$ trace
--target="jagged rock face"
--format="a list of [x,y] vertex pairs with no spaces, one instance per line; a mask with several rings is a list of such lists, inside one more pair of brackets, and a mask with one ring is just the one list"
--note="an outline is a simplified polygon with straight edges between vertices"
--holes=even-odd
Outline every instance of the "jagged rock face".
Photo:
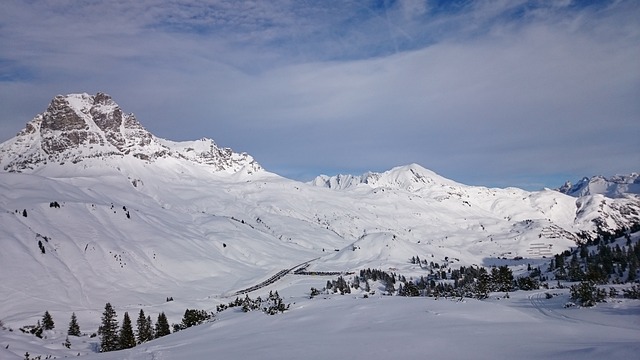
[[75,112],[71,107],[65,97],[58,95],[52,101],[47,110],[43,115],[42,128],[43,130],[62,131],[70,131],[84,129],[88,128],[84,120],[79,116]]
[[88,158],[99,158],[132,156],[142,161],[153,161],[159,158],[172,157],[212,167],[214,171],[227,170],[234,171],[248,166],[249,172],[262,170],[260,166],[248,154],[238,154],[226,148],[219,148],[211,139],[204,139],[194,142],[177,143],[157,138],[147,131],[138,121],[133,114],[125,114],[108,94],[99,93],[94,96],[85,94],[58,95],[53,99],[45,112],[36,116],[16,137],[0,145],[0,163],[5,171],[25,171],[34,170],[49,163],[80,162]]

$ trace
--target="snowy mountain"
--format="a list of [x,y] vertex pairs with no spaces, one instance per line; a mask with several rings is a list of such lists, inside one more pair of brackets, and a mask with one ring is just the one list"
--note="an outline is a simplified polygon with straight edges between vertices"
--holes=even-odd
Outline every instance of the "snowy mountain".
[[627,196],[628,194],[635,195],[640,195],[640,176],[637,172],[627,175],[618,175],[608,178],[601,176],[585,177],[578,181],[575,185],[568,181],[564,185],[557,189],[560,192],[574,197],[578,197],[590,195],[601,194],[611,198],[618,198]]
[[[521,269],[546,262],[545,258],[575,246],[582,236],[594,236],[599,231],[613,231],[640,222],[640,200],[634,197],[612,198],[597,194],[574,197],[552,190],[529,192],[517,188],[495,189],[458,184],[416,164],[398,167],[382,173],[317,177],[310,185],[287,179],[262,169],[251,156],[220,148],[210,139],[179,143],[157,138],[144,129],[132,114],[125,114],[108,94],[56,96],[45,112],[33,118],[17,136],[0,145],[0,240],[0,288],[5,299],[0,303],[1,321],[15,327],[35,322],[46,309],[56,318],[67,319],[73,310],[85,328],[96,329],[104,303],[109,302],[120,311],[165,311],[174,323],[186,307],[213,309],[246,289],[265,291],[283,286],[298,297],[310,288],[300,291],[292,271],[302,264],[310,272],[347,272],[367,268],[394,269],[408,275],[422,276],[424,268],[408,261],[414,256],[456,266],[509,264]],[[327,278],[315,281],[321,285]]]
[[162,158],[185,159],[198,164],[209,165],[211,170],[236,172],[242,169],[248,172],[260,171],[261,167],[249,155],[233,153],[229,148],[220,148],[210,139],[186,142],[174,142],[157,138],[144,129],[133,114],[125,114],[109,95],[99,93],[93,96],[86,94],[57,95],[51,102],[46,111],[36,116],[17,136],[3,144],[0,149],[0,165],[4,171],[16,172],[35,171],[51,163],[63,164],[69,162],[76,164],[88,159],[97,158],[105,159],[133,157],[150,163]]
[[386,188],[403,189],[412,192],[418,191],[434,184],[458,186],[460,185],[416,164],[411,164],[406,166],[400,166],[383,173],[368,172],[360,176],[348,175],[338,175],[330,177],[325,175],[320,175],[310,182],[312,185],[326,188],[342,190],[356,187],[363,184],[373,188]]

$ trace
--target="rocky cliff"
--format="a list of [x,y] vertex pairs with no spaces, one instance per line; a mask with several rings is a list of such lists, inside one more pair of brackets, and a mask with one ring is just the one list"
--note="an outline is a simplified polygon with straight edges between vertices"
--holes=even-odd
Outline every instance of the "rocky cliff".
[[24,129],[13,138],[0,145],[0,166],[4,171],[17,172],[28,172],[36,170],[47,164],[79,163],[89,158],[132,157],[141,161],[152,162],[160,158],[174,158],[208,166],[213,170],[235,172],[243,169],[248,172],[260,171],[261,167],[252,157],[244,153],[235,153],[231,149],[218,147],[213,140],[205,138],[197,141],[175,142],[155,137],[143,127],[133,114],[123,112],[116,102],[107,94],[99,93],[95,95],[82,94],[58,95],[51,102],[46,110],[27,123]]

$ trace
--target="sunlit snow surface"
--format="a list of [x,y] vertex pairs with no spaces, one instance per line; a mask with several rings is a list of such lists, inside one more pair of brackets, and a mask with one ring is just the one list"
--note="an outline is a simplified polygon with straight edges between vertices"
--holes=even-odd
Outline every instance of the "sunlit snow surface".
[[[428,358],[449,359],[633,359],[640,350],[640,301],[620,299],[613,302],[600,304],[594,308],[562,308],[568,299],[567,290],[552,289],[545,291],[555,296],[547,300],[543,291],[513,292],[508,299],[501,294],[493,294],[487,301],[448,299],[390,297],[377,295],[366,298],[356,291],[350,295],[320,295],[313,299],[303,294],[312,286],[320,286],[323,280],[291,275],[283,279],[281,293],[291,305],[290,311],[272,316],[257,312],[244,313],[235,308],[219,313],[214,322],[201,325],[122,351],[87,355],[87,359],[285,359],[402,359]],[[32,355],[51,354],[57,356],[85,354],[97,344],[97,338],[72,338],[71,350],[62,349],[64,334],[49,332],[52,339],[41,341],[30,335],[1,331],[0,358],[5,359],[20,359],[27,348]],[[203,301],[201,305],[213,302]]]

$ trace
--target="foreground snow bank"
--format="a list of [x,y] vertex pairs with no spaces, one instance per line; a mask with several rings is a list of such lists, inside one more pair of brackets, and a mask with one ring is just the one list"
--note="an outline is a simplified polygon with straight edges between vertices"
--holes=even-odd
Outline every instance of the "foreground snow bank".
[[559,359],[634,358],[640,350],[640,303],[634,300],[623,303],[607,304],[591,309],[562,309],[562,304],[567,298],[566,292],[547,299],[539,292],[516,292],[509,299],[480,301],[466,299],[462,301],[426,298],[374,297],[364,299],[359,296],[320,296],[313,299],[289,298],[293,303],[289,312],[275,316],[268,316],[258,312],[244,313],[237,311],[227,311],[220,313],[216,322],[188,329],[127,351],[90,355],[88,359],[202,359],[206,358],[241,359],[320,359],[335,358],[368,359],[433,357],[440,359],[457,359],[466,358],[483,359],[496,358]]

